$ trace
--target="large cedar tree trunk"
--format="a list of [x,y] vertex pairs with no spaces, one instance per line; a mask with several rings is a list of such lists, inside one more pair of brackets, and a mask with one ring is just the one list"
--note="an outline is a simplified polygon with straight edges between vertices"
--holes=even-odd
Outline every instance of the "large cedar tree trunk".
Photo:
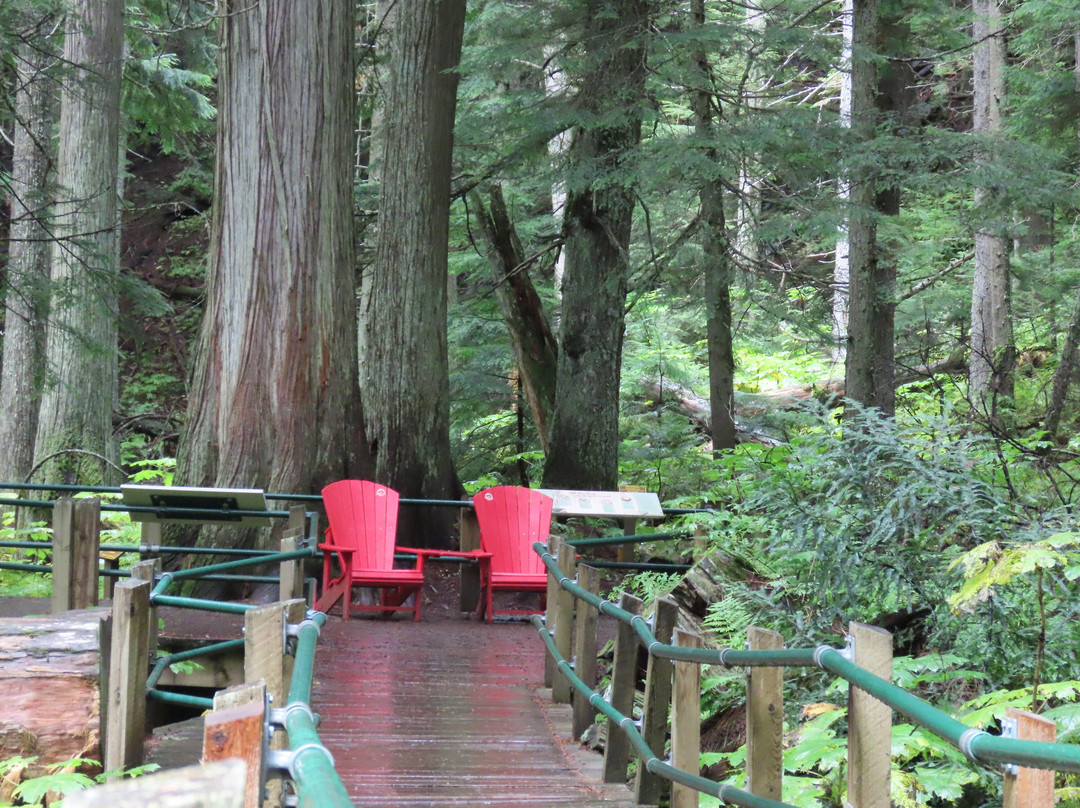
[[23,481],[32,466],[44,365],[44,337],[48,295],[49,258],[48,223],[51,206],[48,194],[53,159],[52,128],[54,122],[53,78],[45,73],[54,59],[48,50],[48,30],[55,23],[52,14],[27,25],[27,35],[34,35],[34,44],[21,44],[16,65],[15,113],[11,183],[11,240],[9,247],[4,321],[2,373],[0,377],[0,447],[0,480]]
[[51,379],[42,396],[35,449],[38,462],[51,455],[57,455],[42,467],[43,479],[53,482],[116,483],[107,460],[115,454],[112,444],[112,416],[117,387],[117,281],[119,273],[119,209],[117,188],[119,153],[120,82],[123,36],[123,0],[77,0],[70,5],[65,27],[64,61],[71,72],[65,77],[61,98],[56,215],[51,260],[51,305],[47,334],[47,366]]
[[[352,223],[353,29],[351,0],[265,0],[257,4],[233,0],[221,15],[218,144],[206,306],[191,388],[187,429],[181,449],[180,477],[185,484],[227,487],[262,487],[272,491],[314,493],[333,480],[365,473],[357,376]],[[204,529],[199,542],[208,546],[254,546],[259,540],[253,531]]]
[[[971,312],[971,345],[969,367],[969,393],[974,410],[990,421],[997,421],[997,402],[999,396],[1011,397],[1013,393],[1012,375],[1015,355],[1011,315],[1010,269],[1006,235],[992,225],[978,227],[975,234],[975,260]],[[974,21],[973,25],[974,55],[973,89],[974,93],[973,125],[976,136],[987,142],[980,150],[979,164],[988,166],[994,159],[992,139],[1001,135],[1003,125],[1001,107],[1005,92],[1004,68],[1006,52],[1002,10],[998,0],[973,0]],[[987,221],[1001,221],[1004,217],[995,208],[992,192],[977,185],[974,195],[976,215]]]
[[[405,498],[454,499],[462,494],[450,452],[447,326],[448,237],[451,167],[457,76],[465,14],[465,0],[412,0],[395,8],[387,93],[384,108],[378,232],[374,269],[361,317],[365,331],[362,373],[365,400],[367,436],[376,464],[376,480],[397,489]],[[404,508],[399,519],[399,537],[421,546],[448,547],[457,513],[449,508]]]
[[[583,40],[588,64],[578,78],[578,104],[582,119],[595,122],[576,129],[568,153],[569,170],[564,227],[566,259],[555,406],[551,427],[551,442],[542,479],[546,488],[613,490],[618,484],[619,417],[618,408],[627,275],[627,252],[631,231],[634,194],[631,186],[607,174],[618,172],[642,135],[639,108],[644,90],[645,56],[643,40],[650,6],[646,0],[619,0],[609,3],[590,2]],[[587,184],[580,179],[599,174],[604,181]]]

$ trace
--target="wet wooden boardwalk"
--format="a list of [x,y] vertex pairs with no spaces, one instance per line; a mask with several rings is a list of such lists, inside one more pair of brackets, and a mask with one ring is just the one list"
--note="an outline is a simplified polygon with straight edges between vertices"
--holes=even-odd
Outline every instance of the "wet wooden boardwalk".
[[335,765],[355,806],[393,806],[413,808],[444,806],[565,806],[569,808],[629,808],[633,803],[629,789],[622,785],[603,785],[599,778],[600,756],[568,740],[569,708],[552,707],[542,686],[543,668],[542,645],[532,625],[519,623],[489,625],[473,621],[423,622],[354,619],[346,623],[335,616],[325,625],[317,656],[313,704],[322,717],[319,736],[335,758]]

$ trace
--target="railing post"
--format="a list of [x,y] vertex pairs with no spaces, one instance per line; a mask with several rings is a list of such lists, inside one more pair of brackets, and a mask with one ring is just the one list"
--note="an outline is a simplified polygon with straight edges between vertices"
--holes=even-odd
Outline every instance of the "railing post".
[[[459,576],[460,592],[459,596],[460,602],[459,607],[462,612],[471,613],[480,606],[480,574],[478,564],[460,564]],[[461,508],[459,514],[459,549],[463,552],[470,552],[480,549],[480,533],[478,521],[472,508]]]
[[[572,654],[573,617],[575,608],[575,599],[572,593],[560,587],[556,591],[555,642],[556,649],[563,659],[570,659]],[[576,576],[576,549],[568,543],[562,542],[559,546],[557,562],[560,573],[568,579],[574,580]],[[570,704],[572,687],[565,676],[556,675],[552,684],[552,698],[555,703]]]
[[[636,632],[631,626],[619,621],[617,625],[611,677],[611,705],[621,714],[632,718],[634,703],[639,642]],[[629,758],[629,742],[619,727],[608,718],[603,767],[603,781],[609,783],[625,783]],[[625,592],[620,595],[619,608],[639,616],[643,608],[641,600]]]
[[267,713],[267,695],[265,683],[261,681],[220,691],[214,697],[214,709],[205,717],[202,761],[207,763],[235,758],[244,761],[246,772],[243,808],[259,808],[263,794],[264,748]]
[[[557,615],[559,585],[556,576],[549,572],[547,582],[547,588],[545,598],[545,626],[555,636]],[[549,654],[545,654],[544,687],[553,688],[557,668],[554,658]],[[563,541],[560,536],[549,536],[548,545],[548,552],[557,561]]]
[[[855,808],[891,808],[890,784],[891,772],[891,732],[892,712],[889,707],[861,689],[849,686],[848,743],[848,802]],[[854,663],[863,669],[887,681],[892,679],[892,634],[879,628],[851,621],[849,631],[854,642]]]
[[95,498],[62,498],[55,501],[53,517],[53,565],[51,608],[52,613],[87,608],[98,605],[98,571],[100,540],[100,501]]
[[[150,583],[152,589],[157,576],[161,571],[162,563],[160,558],[139,561],[131,567],[131,580],[146,581]],[[151,606],[148,619],[147,658],[152,661],[156,658],[158,646],[158,632],[157,611],[156,607]]]
[[[264,681],[270,702],[275,707],[284,707],[287,699],[293,664],[293,657],[286,654],[285,631],[287,623],[299,623],[306,615],[306,602],[300,599],[264,606],[245,612],[245,651],[244,678],[246,682]],[[264,806],[274,808],[280,805],[280,783],[270,783]],[[284,748],[286,741],[285,732],[275,733],[272,748]]]
[[[646,674],[645,692],[642,716],[642,735],[645,742],[655,754],[662,754],[665,747],[672,688],[672,662],[650,654]],[[679,608],[673,600],[659,598],[655,603],[652,633],[659,643],[670,644]],[[636,773],[634,796],[638,804],[658,805],[667,782],[663,779],[646,771],[644,766],[639,766]]]
[[[672,766],[695,775],[700,773],[701,735],[701,663],[676,661],[674,665],[674,683],[671,714],[671,748]],[[699,808],[699,793],[695,790],[677,783],[672,783],[670,808]],[[702,638],[698,635],[677,629],[675,636],[675,645],[686,648],[702,648]]]
[[[284,601],[296,599],[304,599],[302,559],[294,558],[280,562],[279,600]],[[304,535],[303,528],[290,527],[285,532],[281,541],[281,553],[297,551]]]
[[[1003,808],[1053,808],[1055,801],[1054,788],[1055,774],[1053,770],[1036,769],[1009,765],[1005,767],[1004,779]],[[1009,707],[1006,712],[1005,722],[1015,722],[1015,737],[1021,740],[1056,742],[1056,723],[1037,714]]]
[[[159,548],[163,541],[163,526],[161,522],[153,521],[142,521],[140,524],[140,543],[151,548]],[[152,554],[159,551],[156,549],[152,549],[148,552]]]
[[[598,611],[596,607],[583,601],[578,601],[574,633],[574,647],[575,673],[590,688],[596,687],[597,634]],[[573,694],[573,710],[572,731],[574,739],[580,739],[583,734],[593,723],[595,716],[595,710],[584,695],[576,691]],[[599,577],[597,568],[581,565],[577,569],[578,586],[594,595],[599,593]]]
[[[747,789],[755,795],[777,801],[781,801],[783,762],[783,669],[779,667],[750,667],[748,675],[747,710],[747,750],[746,757]],[[753,651],[768,651],[782,649],[783,637],[776,632],[751,626],[748,630],[749,649]]]
[[306,536],[307,522],[307,507],[302,504],[290,506],[288,512],[289,514],[285,528],[286,532],[299,531],[299,536],[303,537]]
[[144,581],[121,581],[114,589],[112,634],[107,696],[108,702],[108,734],[104,742],[104,767],[106,771],[114,771],[142,764],[145,727],[146,701],[146,686],[148,671],[149,594],[152,586]]

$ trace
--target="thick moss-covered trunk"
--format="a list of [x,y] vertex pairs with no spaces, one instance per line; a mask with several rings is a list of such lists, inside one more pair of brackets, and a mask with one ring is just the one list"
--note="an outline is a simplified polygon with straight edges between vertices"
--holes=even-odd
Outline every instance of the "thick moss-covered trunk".
[[117,283],[119,272],[119,208],[117,188],[119,153],[120,81],[123,35],[123,3],[119,0],[78,0],[70,5],[65,27],[64,61],[71,71],[63,83],[59,131],[58,192],[51,259],[51,311],[46,335],[49,382],[41,399],[35,450],[36,461],[53,458],[41,466],[41,478],[51,482],[93,484],[118,482],[109,461],[115,454],[112,439],[112,416],[117,388]]
[[555,404],[543,482],[549,488],[613,490],[618,484],[619,416],[618,407],[628,267],[627,255],[635,196],[631,182],[617,176],[641,138],[641,107],[646,69],[643,38],[648,20],[649,3],[644,0],[619,0],[613,3],[589,2],[585,34],[584,66],[577,80],[579,113],[584,122],[575,132],[568,152],[569,170],[564,225],[566,259]]
[[[448,499],[460,497],[461,489],[450,453],[447,324],[447,254],[452,150],[457,83],[456,68],[460,54],[465,15],[465,0],[412,0],[395,8],[389,80],[383,114],[383,139],[378,236],[373,274],[361,317],[365,334],[362,362],[367,435],[376,464],[376,480],[397,489],[405,498]],[[398,531],[401,540],[429,547],[448,547],[456,525],[456,511],[449,508],[403,508]]]
[[[276,492],[318,492],[328,481],[366,473],[357,378],[351,213],[353,6],[348,0],[270,0],[254,5],[238,0],[228,3],[221,20],[218,143],[206,307],[189,398],[188,425],[181,448],[179,477],[185,484],[226,487],[259,487]],[[267,533],[205,528],[199,541],[207,546],[273,544]]]

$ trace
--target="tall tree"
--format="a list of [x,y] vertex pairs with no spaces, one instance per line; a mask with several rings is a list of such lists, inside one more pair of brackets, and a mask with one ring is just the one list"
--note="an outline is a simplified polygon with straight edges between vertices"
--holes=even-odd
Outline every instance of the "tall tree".
[[106,482],[112,454],[112,416],[117,387],[117,282],[119,274],[119,224],[118,181],[121,65],[123,52],[123,0],[73,0],[65,25],[64,61],[70,69],[61,94],[55,239],[52,247],[50,320],[47,329],[47,370],[52,375],[42,397],[34,454],[49,482]]
[[[388,82],[384,107],[377,247],[369,292],[364,297],[361,318],[365,332],[362,362],[367,436],[375,461],[376,479],[399,490],[403,496],[443,500],[460,496],[461,488],[451,456],[449,436],[449,390],[447,332],[447,260],[450,189],[457,76],[465,17],[465,0],[414,0],[395,8]],[[412,508],[404,510],[398,527],[402,535],[422,546],[448,546],[456,515],[448,508]]]
[[32,467],[44,364],[45,313],[48,305],[50,188],[55,154],[51,132],[55,117],[55,78],[47,74],[57,59],[50,46],[57,15],[40,13],[26,16],[17,53],[15,77],[15,111],[11,181],[11,240],[9,244],[5,303],[2,371],[0,375],[0,444],[6,448],[0,455],[0,480],[22,480]]
[[[1001,224],[1006,217],[996,202],[985,172],[974,192],[975,212],[979,218],[975,235],[975,265],[972,289],[969,374],[969,393],[974,409],[992,421],[997,419],[997,404],[1001,396],[1011,398],[1013,394],[1013,369],[1016,351],[1013,339],[1008,241]],[[1006,90],[1004,74],[1006,51],[1002,7],[998,0],[973,0],[972,8],[974,15],[972,31],[974,47],[973,90],[974,96],[973,131],[980,140],[978,163],[983,169],[991,169],[995,159],[994,139],[1001,136],[1003,128],[1002,106]]]
[[[220,19],[217,157],[206,305],[189,398],[188,427],[181,444],[179,478],[187,484],[229,487],[261,487],[281,491],[317,491],[329,481],[365,473],[357,374],[350,164],[353,151],[353,3],[349,0],[266,0],[254,6],[244,0],[229,0]],[[206,529],[199,541],[211,547],[225,540],[222,531]],[[254,545],[257,535],[228,533],[232,545]]]
[[578,124],[567,154],[569,164],[564,229],[566,259],[555,406],[551,427],[551,446],[542,476],[545,487],[579,489],[613,489],[618,483],[619,416],[618,403],[627,286],[628,254],[635,197],[628,170],[628,156],[641,140],[641,105],[646,72],[645,42],[650,4],[645,0],[589,1],[586,5],[582,43],[584,67],[576,76]]

